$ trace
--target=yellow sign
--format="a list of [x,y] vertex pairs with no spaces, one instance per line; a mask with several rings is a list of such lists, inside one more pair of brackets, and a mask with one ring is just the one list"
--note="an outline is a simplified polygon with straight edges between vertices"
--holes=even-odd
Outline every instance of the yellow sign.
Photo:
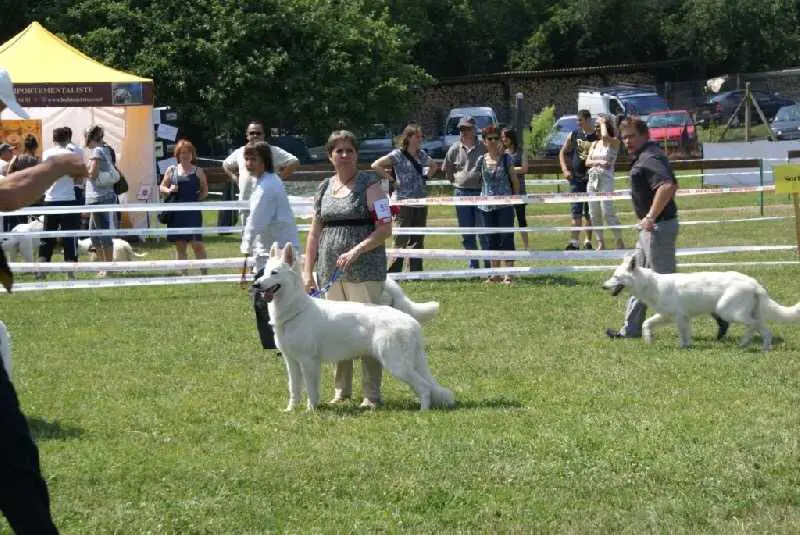
[[778,193],[800,193],[800,164],[785,164],[773,166],[773,175],[775,182],[775,191]]
[[42,124],[41,120],[36,119],[32,120],[3,120],[0,124],[0,143],[7,143],[14,146],[16,155],[22,153],[26,136],[31,135],[36,138],[38,145],[36,156],[41,158],[43,149],[42,128]]

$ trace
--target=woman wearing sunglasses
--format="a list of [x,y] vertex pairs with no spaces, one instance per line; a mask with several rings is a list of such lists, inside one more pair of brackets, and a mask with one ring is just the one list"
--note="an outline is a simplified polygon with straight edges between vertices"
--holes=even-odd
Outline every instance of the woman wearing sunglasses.
[[[494,125],[490,125],[482,130],[483,141],[486,147],[486,153],[477,160],[477,167],[481,175],[481,196],[488,197],[513,195],[519,192],[519,183],[512,157],[505,151],[500,138],[500,129]],[[478,205],[479,224],[484,227],[491,228],[506,228],[513,227],[515,214],[514,205]],[[511,251],[515,249],[513,232],[499,232],[497,233],[480,235],[481,249],[495,251]],[[486,282],[502,282],[506,284],[511,284],[511,277],[490,276]],[[513,265],[513,261],[491,260],[491,268],[499,268],[504,264],[509,267]]]

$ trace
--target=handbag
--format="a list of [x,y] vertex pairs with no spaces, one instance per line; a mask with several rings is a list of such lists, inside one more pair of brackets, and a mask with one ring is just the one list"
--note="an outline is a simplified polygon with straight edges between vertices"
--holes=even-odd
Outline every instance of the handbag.
[[115,194],[118,195],[128,192],[129,188],[126,178],[123,173],[118,170],[119,176],[119,180],[113,184],[113,189]]
[[95,181],[96,185],[100,187],[106,187],[115,185],[119,181],[121,176],[115,165],[106,154],[105,149],[101,152],[109,167],[109,171],[100,171]]
[[[156,215],[158,221],[163,224],[168,226],[171,221],[174,212],[170,211],[159,211]],[[173,192],[166,195],[162,202],[166,203],[177,202],[177,192]],[[175,171],[172,165],[166,172],[174,172]]]

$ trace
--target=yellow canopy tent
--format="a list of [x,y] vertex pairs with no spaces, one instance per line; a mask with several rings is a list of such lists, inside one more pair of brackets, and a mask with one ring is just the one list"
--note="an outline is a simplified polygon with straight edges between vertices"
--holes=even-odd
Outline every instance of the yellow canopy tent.
[[[33,118],[42,120],[42,145],[46,148],[52,145],[52,132],[55,127],[68,126],[75,132],[74,141],[78,146],[83,143],[82,132],[93,123],[101,124],[105,130],[105,141],[115,149],[118,159],[118,165],[128,180],[130,191],[120,200],[135,199],[141,184],[156,185],[153,115],[153,80],[116,70],[97,62],[60,39],[37,22],[33,22],[24,30],[0,46],[0,67],[7,69],[14,83],[17,100]],[[9,110],[2,113],[5,119],[16,118]],[[144,223],[144,217],[133,223],[138,226]]]

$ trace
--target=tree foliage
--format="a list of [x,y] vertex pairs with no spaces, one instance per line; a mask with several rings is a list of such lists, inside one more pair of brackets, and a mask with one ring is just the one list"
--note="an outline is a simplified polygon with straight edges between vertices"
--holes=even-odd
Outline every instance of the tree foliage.
[[699,73],[712,75],[796,66],[800,53],[800,0],[525,0],[416,0],[412,2],[400,0],[199,0],[189,3],[172,0],[55,0],[26,3],[23,10],[14,0],[0,0],[0,39],[6,40],[34,19],[100,62],[155,79],[157,103],[174,106],[191,134],[202,139],[239,137],[248,118],[264,118],[269,125],[320,135],[342,122],[355,130],[374,122],[396,122],[407,116],[414,91],[437,78],[520,69],[544,69],[692,58]]

